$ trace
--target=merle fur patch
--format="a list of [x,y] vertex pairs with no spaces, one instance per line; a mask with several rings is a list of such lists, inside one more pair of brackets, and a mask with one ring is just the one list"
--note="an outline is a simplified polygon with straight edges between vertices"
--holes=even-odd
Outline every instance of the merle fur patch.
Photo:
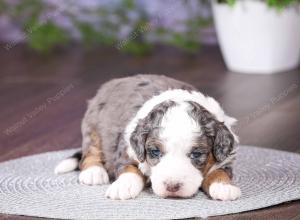
[[222,162],[223,161],[230,155],[233,149],[234,145],[234,138],[229,129],[225,126],[223,122],[219,122],[215,117],[202,106],[195,102],[190,101],[188,102],[191,106],[191,108],[189,112],[189,113],[201,126],[205,133],[208,137],[212,138],[213,143],[213,147],[212,151],[215,158],[218,162]]
[[165,101],[155,106],[150,112],[144,119],[140,119],[134,131],[131,135],[130,140],[130,142],[137,156],[139,161],[142,162],[145,160],[145,153],[146,155],[145,145],[147,138],[149,134],[154,128],[158,128],[160,125],[163,117],[169,108],[174,106],[177,104],[173,101]]

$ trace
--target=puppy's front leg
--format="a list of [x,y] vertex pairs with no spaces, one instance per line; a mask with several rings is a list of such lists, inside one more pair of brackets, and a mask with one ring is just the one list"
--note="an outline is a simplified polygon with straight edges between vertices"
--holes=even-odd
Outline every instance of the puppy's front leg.
[[202,188],[212,199],[225,201],[230,200],[234,200],[240,197],[241,196],[241,192],[239,188],[231,184],[231,180],[227,172],[222,169],[217,169],[208,174],[207,174],[202,183]]
[[109,177],[106,170],[103,165],[104,160],[102,152],[102,148],[100,138],[96,131],[92,131],[87,135],[89,136],[85,136],[82,138],[88,138],[89,141],[85,151],[83,151],[83,156],[80,162],[80,169],[81,171],[79,175],[79,182],[83,184],[90,185],[100,185],[109,183]]
[[119,199],[123,200],[130,199],[137,197],[143,189],[145,184],[145,178],[144,176],[138,168],[134,165],[127,165],[120,169],[121,170],[120,174],[116,180],[111,184],[106,193],[106,197],[113,199]]

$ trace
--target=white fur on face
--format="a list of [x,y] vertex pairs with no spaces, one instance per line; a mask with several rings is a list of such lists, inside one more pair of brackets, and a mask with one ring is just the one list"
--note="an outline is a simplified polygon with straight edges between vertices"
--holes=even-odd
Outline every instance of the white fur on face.
[[[191,160],[188,156],[192,148],[195,134],[199,135],[200,131],[200,127],[187,113],[187,103],[179,103],[181,104],[168,110],[163,119],[161,124],[162,130],[159,138],[163,143],[165,152],[159,163],[151,168],[151,175],[150,177],[152,184],[153,191],[158,195],[164,197],[170,196],[183,197],[189,197],[197,193],[203,179],[201,172],[191,163]],[[177,184],[180,186],[178,191],[174,192],[171,192],[167,190],[168,185],[175,185]]]
[[[199,170],[198,170],[191,164],[190,160],[182,155],[175,156],[171,154],[167,154],[169,155],[164,156],[160,162],[156,166],[152,167],[150,179],[151,179],[152,186],[153,192],[162,197],[190,197],[197,193],[199,188],[201,185],[203,179],[202,175]],[[168,184],[178,184],[181,186],[177,192],[170,192],[166,189]]]

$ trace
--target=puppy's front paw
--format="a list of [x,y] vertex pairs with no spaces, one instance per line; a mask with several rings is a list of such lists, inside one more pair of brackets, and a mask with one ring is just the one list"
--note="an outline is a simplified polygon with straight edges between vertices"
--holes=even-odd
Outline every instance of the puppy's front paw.
[[81,184],[92,185],[100,185],[109,183],[109,178],[107,172],[103,167],[99,166],[92,166],[80,172],[79,177],[79,181]]
[[116,181],[112,183],[106,192],[106,197],[113,199],[119,199],[123,200],[135,198],[139,193],[143,190],[144,184],[142,177],[134,173],[131,173],[127,172],[129,173],[124,173],[120,175]]
[[225,183],[219,182],[215,182],[217,183],[212,183],[209,188],[209,193],[212,199],[226,201],[230,200],[234,200],[238,199],[241,195],[241,192],[239,188],[233,185]]

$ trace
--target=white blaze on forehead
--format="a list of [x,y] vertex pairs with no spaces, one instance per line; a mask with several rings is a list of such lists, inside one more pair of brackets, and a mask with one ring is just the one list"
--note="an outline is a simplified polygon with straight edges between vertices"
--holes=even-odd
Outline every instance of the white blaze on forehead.
[[189,109],[189,105],[185,102],[177,103],[176,102],[176,106],[172,107],[168,110],[164,116],[160,125],[162,129],[160,133],[160,138],[163,142],[165,148],[167,152],[174,152],[188,153],[192,146],[192,141],[193,143],[196,133],[198,136],[201,130],[198,124],[188,113]]

